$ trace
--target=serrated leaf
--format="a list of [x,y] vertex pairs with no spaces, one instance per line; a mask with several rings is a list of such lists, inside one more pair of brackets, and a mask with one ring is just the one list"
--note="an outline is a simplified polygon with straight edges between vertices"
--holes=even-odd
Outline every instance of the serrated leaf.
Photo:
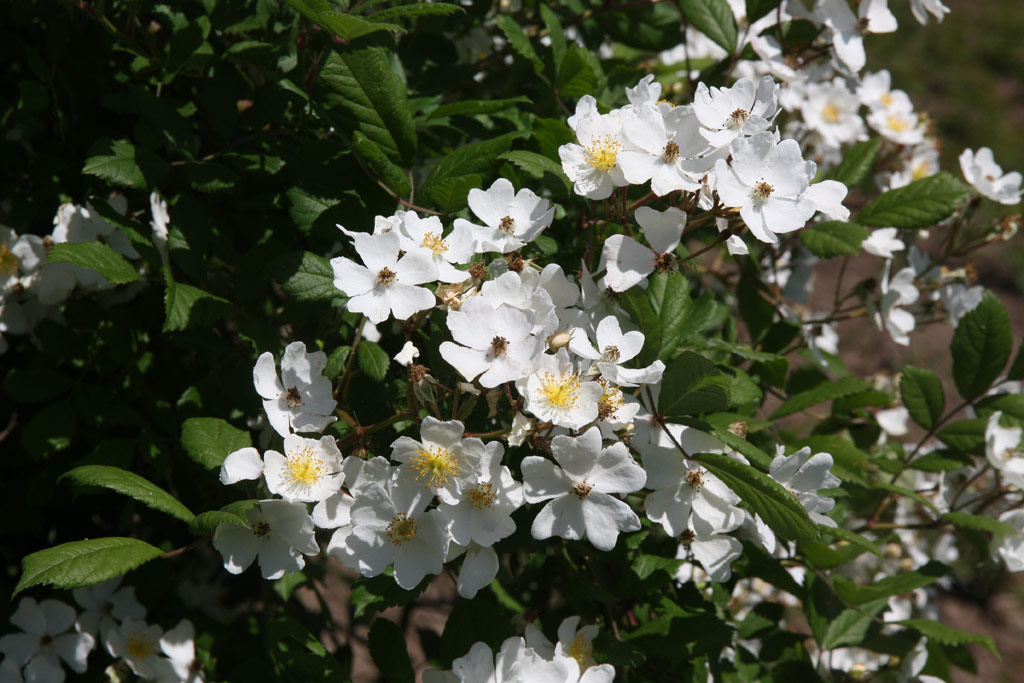
[[1024,394],[999,393],[984,397],[974,406],[979,417],[988,417],[996,411],[1000,411],[1008,426],[1024,426]]
[[111,284],[123,284],[141,279],[138,272],[122,255],[106,244],[94,241],[90,242],[62,243],[53,245],[48,254],[45,263],[67,263],[80,266],[101,273]]
[[1012,352],[1013,338],[1008,314],[1005,307],[990,291],[986,291],[980,304],[962,317],[958,324],[950,346],[953,359],[953,377],[960,395],[966,399],[974,399],[985,393],[1003,370]]
[[369,631],[368,642],[371,657],[383,676],[384,680],[390,683],[414,683],[415,675],[408,652],[404,633],[398,625],[391,621],[380,617],[375,619]]
[[818,528],[810,518],[806,510],[792,493],[769,476],[748,465],[721,454],[696,454],[695,459],[726,484],[778,535],[789,540],[812,540],[819,536]]
[[237,450],[253,446],[249,433],[238,429],[219,418],[189,418],[183,423],[181,441],[190,458],[208,469],[214,469],[220,467],[227,455]]
[[737,30],[733,13],[726,0],[680,0],[679,6],[689,23],[731,54],[735,51],[737,43]]
[[928,472],[942,472],[960,469],[971,465],[974,461],[970,456],[946,449],[939,449],[916,458],[909,464],[910,468]]
[[772,459],[769,455],[755,445],[726,429],[722,429],[714,428],[711,433],[725,444],[745,457],[755,466],[763,471],[767,472],[770,466]]
[[488,100],[465,100],[441,105],[429,112],[425,118],[432,119],[456,115],[465,115],[470,116],[500,112],[514,107],[519,104],[530,104],[531,100],[523,95],[511,98]]
[[439,2],[419,3],[400,5],[380,10],[368,15],[368,19],[375,22],[407,17],[422,16],[447,16],[457,12],[465,13],[465,9],[457,5]]
[[812,253],[822,258],[831,258],[842,255],[855,255],[860,253],[862,242],[867,239],[870,233],[867,229],[857,224],[838,221],[826,221],[803,230],[798,233],[801,241]]
[[101,465],[86,465],[71,470],[62,475],[61,479],[68,478],[80,485],[93,486],[107,488],[132,498],[153,509],[164,512],[185,522],[190,522],[196,517],[188,508],[168,492],[144,478],[132,472],[116,467]]
[[541,17],[544,24],[548,31],[548,36],[550,40],[551,53],[554,65],[560,65],[564,57],[566,50],[566,44],[563,30],[558,18],[554,11],[549,7],[542,3],[539,7]]
[[688,319],[693,306],[689,293],[689,283],[680,272],[657,274],[650,277],[647,290],[635,287],[620,295],[620,302],[645,334],[644,346],[638,361],[646,366],[656,360],[667,361],[674,356],[688,329]]
[[772,420],[791,415],[824,402],[866,390],[871,386],[869,382],[858,378],[847,376],[834,381],[826,381],[809,390],[796,394],[784,402],[771,416]]
[[328,260],[310,252],[293,252],[283,255],[274,261],[270,269],[272,276],[279,280],[284,291],[296,301],[327,301],[344,296],[334,285],[334,272]]
[[215,162],[190,162],[181,167],[182,174],[192,187],[200,192],[209,193],[233,188],[239,180],[238,174],[229,167]]
[[930,370],[913,367],[908,365],[901,368],[901,377],[899,387],[901,398],[911,417],[916,423],[928,430],[932,429],[941,418],[945,405],[944,393],[941,382],[936,373]]
[[372,614],[393,606],[404,605],[414,601],[429,585],[433,577],[427,575],[413,590],[405,590],[398,585],[388,569],[384,574],[369,578],[360,578],[353,584],[350,603],[354,609],[353,616],[357,619],[366,614]]
[[186,329],[192,320],[193,309],[197,302],[204,300],[214,306],[218,307],[225,306],[230,307],[230,302],[223,298],[212,294],[193,286],[173,281],[168,281],[165,296],[165,312],[166,316],[163,331],[178,331]]
[[383,23],[383,18],[379,21],[374,22],[360,17],[340,12],[327,0],[284,0],[288,4],[301,14],[325,29],[345,40],[351,40],[378,31],[386,30],[396,32],[404,31],[403,27],[393,24]]
[[421,190],[428,192],[430,187],[438,184],[446,179],[475,174],[484,175],[500,162],[499,155],[509,150],[512,142],[516,139],[528,135],[527,131],[516,131],[478,142],[460,146],[435,164]]
[[82,172],[99,177],[113,184],[132,188],[147,189],[157,186],[166,175],[169,167],[164,161],[148,149],[136,147],[128,142],[104,138],[95,142],[90,148]]
[[1007,380],[1018,381],[1024,379],[1024,342],[1022,342],[1019,348],[1013,364],[1007,374]]
[[353,133],[352,144],[353,148],[368,165],[373,172],[393,191],[399,196],[406,196],[410,194],[411,186],[407,173],[388,158],[380,147],[359,130]]
[[973,418],[956,421],[939,430],[936,435],[942,442],[951,447],[974,455],[985,456],[985,433],[987,420],[983,418]]
[[147,262],[156,267],[161,263],[160,257],[152,242],[150,228],[144,226],[134,219],[119,213],[103,197],[91,196],[89,200],[89,207],[105,220],[120,229],[127,237],[134,247]]
[[248,527],[249,525],[244,516],[221,510],[213,510],[198,514],[189,526],[189,531],[194,534],[202,536],[207,536],[212,535],[221,524],[228,524]]
[[366,47],[361,49],[330,53],[321,71],[319,80],[323,93],[320,100],[330,112],[340,114],[339,109],[344,110],[348,115],[341,114],[339,122],[354,116],[358,129],[381,148],[384,154],[395,163],[409,163],[416,150],[415,126],[407,102],[406,86],[391,67],[391,53],[382,47]]
[[888,598],[883,598],[863,605],[857,608],[849,608],[843,611],[829,623],[824,635],[822,646],[824,650],[858,644],[864,639],[870,626],[874,622],[878,615],[888,604]]
[[915,571],[891,575],[867,585],[862,585],[841,577],[835,577],[834,587],[838,596],[849,604],[860,605],[897,595],[901,595],[931,584],[949,574],[953,571],[943,563],[932,560]]
[[871,171],[881,143],[880,137],[858,143],[848,150],[840,163],[829,173],[828,178],[841,182],[851,189],[861,184]]
[[324,371],[324,376],[331,380],[336,379],[343,371],[351,351],[351,347],[346,345],[335,348],[329,356]]
[[481,176],[477,174],[468,174],[463,176],[448,177],[428,187],[425,192],[439,209],[448,213],[453,213],[464,208],[468,205],[468,192],[473,189],[479,188],[482,182]]
[[748,24],[752,24],[769,13],[776,10],[783,0],[746,0],[745,6],[746,10],[746,15]]
[[1001,661],[1002,659],[997,650],[994,640],[989,636],[970,633],[935,621],[923,619],[910,619],[891,623],[914,629],[931,640],[948,646],[969,643],[977,644],[989,650]]
[[387,373],[389,358],[386,352],[376,343],[368,340],[363,340],[359,345],[357,351],[357,358],[361,371],[371,379],[378,382],[382,381]]
[[515,633],[512,623],[503,609],[486,597],[480,596],[473,600],[461,600],[457,601],[446,622],[441,638],[439,659],[443,666],[450,667],[453,659],[464,656],[475,642],[500,643]]
[[670,420],[689,415],[724,410],[729,404],[729,394],[730,380],[715,365],[695,352],[685,351],[667,367],[664,373],[658,407],[660,414]]
[[982,531],[986,531],[994,535],[1011,536],[1017,533],[1015,529],[1012,525],[1002,522],[995,518],[983,515],[977,515],[961,512],[949,512],[941,515],[941,518],[960,528],[972,529]]
[[508,160],[531,176],[538,179],[542,178],[545,173],[550,173],[563,183],[567,191],[571,189],[572,185],[562,169],[561,164],[543,155],[533,152],[522,150],[515,150],[498,155],[500,159]]
[[885,482],[875,482],[870,485],[870,488],[889,492],[911,499],[923,506],[929,508],[933,513],[938,514],[938,510],[935,506],[929,499],[913,490],[897,485]]
[[28,555],[24,558],[22,575],[14,591],[14,595],[29,587],[42,584],[51,585],[59,589],[68,589],[98,584],[121,575],[163,554],[161,550],[147,543],[133,538],[119,537],[108,537],[66,543]]
[[841,527],[829,527],[824,525],[820,527],[821,533],[825,536],[831,536],[868,551],[880,558],[885,559],[877,544],[851,530]]
[[909,185],[883,193],[857,215],[856,222],[863,225],[912,229],[929,227],[952,215],[965,199],[975,192],[971,187],[963,183],[947,172],[941,172],[935,175],[915,181]]
[[506,14],[499,14],[497,18],[498,26],[507,37],[509,46],[518,54],[529,61],[537,73],[542,72],[544,68],[543,62],[538,57],[528,37],[514,18]]
[[558,64],[558,71],[555,83],[559,96],[570,98],[578,98],[593,92],[596,88],[599,78],[590,61],[589,56],[584,49],[573,43],[568,46],[564,57]]

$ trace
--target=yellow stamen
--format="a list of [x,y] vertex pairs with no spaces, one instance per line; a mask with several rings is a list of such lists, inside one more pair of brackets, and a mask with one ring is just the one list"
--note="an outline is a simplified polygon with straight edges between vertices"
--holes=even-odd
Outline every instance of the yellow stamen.
[[19,266],[18,258],[10,251],[6,244],[0,244],[0,274],[9,276],[18,272]]
[[417,473],[417,481],[426,476],[424,487],[430,486],[439,487],[446,486],[450,478],[459,476],[461,468],[457,459],[450,449],[438,446],[433,446],[417,451],[417,455],[410,459],[410,465]]
[[313,485],[319,481],[320,477],[326,474],[326,467],[318,456],[316,447],[306,446],[288,454],[286,465],[291,481],[296,484]]
[[566,650],[566,655],[576,660],[580,667],[581,671],[585,670],[595,663],[593,656],[593,643],[581,633],[576,635],[572,643]]
[[144,633],[137,632],[128,634],[125,640],[125,648],[128,654],[135,660],[142,660],[147,659],[156,653],[158,645],[156,641],[150,638]]
[[472,504],[478,509],[492,509],[497,496],[493,489],[492,483],[480,483],[475,487],[466,492],[466,494]]
[[580,387],[579,377],[569,372],[563,372],[559,378],[549,372],[545,372],[542,381],[541,392],[551,406],[562,409],[570,409],[576,406],[578,392]]
[[837,123],[840,117],[840,113],[837,107],[831,104],[826,104],[822,110],[822,116],[825,121],[829,123]]
[[615,167],[617,163],[617,153],[622,150],[622,145],[616,140],[610,136],[603,136],[605,137],[595,139],[590,147],[585,147],[586,163],[600,171],[606,172]]
[[417,531],[417,526],[414,519],[409,519],[405,513],[397,513],[388,525],[386,529],[387,536],[395,546],[400,546],[414,537]]
[[448,246],[438,233],[427,233],[421,242],[421,246],[430,249],[436,257],[448,250]]
[[895,132],[905,132],[910,128],[910,124],[906,118],[898,115],[888,115],[886,121],[888,127]]

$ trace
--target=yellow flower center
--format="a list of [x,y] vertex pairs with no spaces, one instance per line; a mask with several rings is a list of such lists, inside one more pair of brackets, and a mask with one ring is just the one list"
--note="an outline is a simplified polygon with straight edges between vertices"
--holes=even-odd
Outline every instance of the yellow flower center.
[[17,273],[19,268],[19,263],[18,259],[9,249],[6,244],[0,244],[0,274],[7,275],[11,275]]
[[573,641],[566,651],[566,655],[576,660],[582,671],[590,667],[594,663],[593,654],[593,643],[581,633],[576,635]]
[[386,529],[387,536],[395,546],[400,546],[414,537],[417,531],[417,527],[414,519],[409,519],[405,513],[397,513],[388,525]]
[[923,162],[917,164],[913,167],[912,174],[913,180],[918,180],[931,176],[929,165]]
[[755,185],[753,195],[756,199],[763,200],[767,199],[774,191],[774,187],[763,180]]
[[893,97],[888,93],[884,93],[879,97],[880,101],[884,107],[889,108],[893,103]]
[[139,632],[135,632],[127,635],[125,639],[125,648],[127,653],[135,660],[143,660],[153,656],[156,654],[158,646],[157,642],[149,637],[146,633]]
[[680,151],[678,144],[673,141],[669,141],[666,145],[663,152],[663,161],[668,164],[673,163],[679,159]]
[[580,500],[585,499],[591,492],[594,487],[585,481],[574,484],[572,491]]
[[617,162],[617,153],[622,150],[622,145],[616,140],[610,136],[606,136],[595,139],[589,147],[585,147],[586,163],[600,171],[606,172],[615,167]]
[[837,123],[840,117],[840,113],[837,107],[832,104],[826,104],[823,108],[821,113],[824,120],[829,123]]
[[599,419],[608,419],[614,417],[620,407],[622,407],[625,403],[621,390],[616,387],[608,381],[600,378],[598,381],[602,387],[603,391],[598,403],[598,411]]
[[889,115],[886,120],[887,126],[892,130],[896,132],[905,132],[910,128],[910,124],[906,117],[895,115]]
[[291,480],[294,484],[315,485],[322,475],[326,474],[326,467],[317,454],[317,448],[310,446],[306,446],[298,450],[289,453],[287,458],[286,467]]
[[450,449],[438,446],[432,446],[417,451],[417,455],[410,459],[410,465],[417,473],[417,481],[425,477],[427,480],[424,486],[444,487],[450,478],[458,476],[461,468],[459,462]]
[[475,487],[466,492],[467,497],[476,508],[481,510],[486,509],[492,509],[497,496],[493,489],[492,483],[480,483]]
[[449,249],[445,242],[441,237],[439,233],[427,233],[421,243],[421,246],[430,249],[436,257]]
[[577,376],[569,372],[562,373],[560,377],[556,377],[553,373],[545,372],[541,384],[541,393],[551,406],[562,409],[570,409],[576,406],[578,392],[580,387],[580,380]]

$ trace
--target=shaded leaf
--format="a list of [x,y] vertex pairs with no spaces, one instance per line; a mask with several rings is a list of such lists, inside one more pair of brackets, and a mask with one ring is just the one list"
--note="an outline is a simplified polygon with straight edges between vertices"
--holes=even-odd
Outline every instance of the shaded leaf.
[[138,280],[140,276],[134,267],[122,255],[106,244],[98,241],[84,242],[54,244],[47,256],[46,263],[67,263],[80,266],[101,273],[111,284],[122,284]]
[[737,30],[733,13],[726,0],[680,0],[679,5],[687,20],[696,28],[717,44],[730,53],[735,51],[737,43]]
[[220,418],[188,418],[183,424],[181,442],[190,458],[208,469],[219,468],[228,454],[253,445],[248,432],[237,429]]
[[945,406],[945,402],[942,384],[936,373],[930,370],[917,368],[909,365],[902,368],[899,388],[901,397],[905,406],[908,410],[911,418],[921,426],[928,430],[932,429],[938,422],[941,417]]
[[51,548],[33,553],[24,558],[22,575],[14,591],[15,595],[25,589],[40,584],[51,585],[59,589],[68,589],[98,584],[121,575],[163,554],[161,550],[147,543],[133,538],[119,537],[106,537],[65,543]]
[[85,465],[66,472],[60,478],[69,478],[77,484],[107,488],[132,498],[153,509],[164,512],[185,522],[190,522],[196,517],[188,508],[168,492],[144,478],[132,472],[116,467],[104,465]]
[[855,255],[860,253],[862,243],[871,233],[865,228],[857,224],[838,221],[826,221],[800,231],[799,236],[802,243],[814,254],[823,258],[830,258],[842,255]]
[[861,184],[871,171],[881,143],[881,138],[877,137],[856,144],[847,151],[842,160],[828,175],[829,179],[837,180],[851,189]]
[[973,399],[983,395],[997,378],[1005,366],[1012,351],[1013,340],[1009,317],[1005,307],[990,291],[986,291],[980,304],[961,318],[955,332],[950,346],[953,359],[953,376],[958,390],[964,399]]
[[863,391],[871,387],[870,383],[861,379],[848,376],[835,381],[826,381],[809,390],[796,394],[787,400],[775,410],[770,419],[776,419],[796,413],[824,402]]

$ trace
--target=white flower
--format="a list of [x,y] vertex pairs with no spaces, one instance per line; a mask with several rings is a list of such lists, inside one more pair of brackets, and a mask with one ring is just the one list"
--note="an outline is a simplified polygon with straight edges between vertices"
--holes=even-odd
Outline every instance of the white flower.
[[457,589],[460,596],[467,599],[472,599],[483,588],[491,583],[496,577],[499,567],[499,559],[493,547],[480,545],[474,542],[464,547],[452,541],[448,546],[448,550],[445,561],[451,561],[465,554],[457,581]]
[[809,83],[801,108],[801,113],[805,124],[812,130],[820,134],[823,144],[828,148],[837,149],[845,144],[866,138],[864,124],[859,113],[860,102],[857,96],[849,90],[842,79],[838,78],[829,83]]
[[392,459],[401,463],[414,473],[416,480],[425,488],[429,487],[446,502],[456,503],[475,475],[480,461],[485,457],[486,448],[480,439],[473,438],[463,439],[464,424],[456,420],[443,422],[429,415],[420,423],[420,440],[402,436],[392,443]]
[[460,310],[448,310],[447,325],[455,342],[442,342],[439,348],[442,357],[470,382],[478,378],[482,387],[493,388],[505,382],[518,380],[532,372],[542,348],[543,339],[531,334],[535,319],[533,315],[507,306],[495,307],[486,297],[474,297],[463,304]]
[[[527,645],[521,636],[506,639],[496,657],[485,643],[479,642],[473,645],[468,654],[453,661],[451,674],[428,671],[424,672],[424,683],[533,683],[610,683],[612,678],[606,675],[602,677],[584,675],[581,680],[579,666],[573,658],[561,656],[549,662]],[[614,675],[614,671],[607,664],[594,669],[604,669]]]
[[961,169],[966,180],[984,196],[994,201],[1007,205],[1013,205],[1021,202],[1021,185],[1022,177],[1019,172],[1012,172],[1004,175],[1000,166],[995,163],[992,151],[987,147],[982,147],[976,153],[966,148],[959,158]]
[[486,451],[467,480],[461,499],[457,501],[445,500],[439,508],[447,530],[456,544],[469,546],[474,543],[482,547],[489,547],[514,532],[516,526],[510,515],[524,503],[522,485],[514,480],[509,469],[501,464],[503,449],[499,441],[486,444]]
[[256,390],[260,394],[269,421],[274,430],[283,437],[293,432],[320,432],[338,418],[332,415],[337,405],[333,397],[332,383],[321,374],[326,366],[327,356],[322,350],[307,354],[304,342],[292,342],[286,348],[281,360],[281,374],[279,378],[273,356],[270,352],[263,353],[258,359],[253,371],[253,379]]
[[881,257],[889,259],[893,258],[895,252],[905,250],[905,243],[896,236],[900,233],[897,228],[880,228],[873,231],[867,239],[862,242],[862,249],[866,252]]
[[1001,427],[999,421],[1002,415],[1001,411],[997,411],[989,417],[985,430],[986,456],[990,464],[998,470],[1007,482],[1024,490],[1024,453],[1021,449],[1022,431],[1020,427]]
[[167,204],[157,191],[153,191],[150,196],[151,213],[152,217],[150,224],[152,239],[161,257],[162,262],[165,267],[169,266],[169,216]]
[[418,349],[411,341],[406,341],[399,353],[394,356],[394,360],[399,364],[408,367],[421,355]]
[[618,385],[631,387],[640,384],[655,383],[660,381],[664,370],[664,363],[657,361],[645,368],[626,368],[621,366],[636,357],[642,350],[645,338],[641,331],[622,332],[618,318],[614,316],[607,316],[598,323],[595,333],[597,343],[595,347],[582,329],[577,329],[570,339],[569,349],[578,356],[594,361],[594,365],[603,378]]
[[831,489],[840,486],[841,480],[829,471],[833,464],[833,457],[827,453],[811,454],[811,447],[804,447],[786,458],[783,447],[779,446],[775,457],[770,464],[769,475],[793,494],[808,512],[812,520],[825,526],[836,527],[836,522],[823,515],[834,507],[835,501],[831,498],[818,494],[818,489]]
[[692,555],[701,565],[712,581],[719,582],[728,581],[731,576],[731,562],[739,557],[742,553],[742,544],[736,539],[723,533],[732,530],[742,522],[742,517],[736,517],[729,521],[736,526],[722,528],[720,533],[698,533],[690,529],[684,530],[680,537],[681,542],[676,555],[677,559],[684,559]]
[[679,244],[687,219],[686,213],[674,207],[661,211],[646,207],[639,207],[634,214],[650,247],[642,245],[632,238],[624,235],[612,235],[606,239],[602,249],[602,263],[607,270],[606,283],[614,292],[622,292],[643,281],[653,272],[669,272],[675,269],[675,260],[672,253]]
[[881,410],[876,413],[875,417],[879,425],[886,434],[896,437],[905,436],[908,432],[908,426],[909,412],[907,408],[903,406],[889,409]]
[[679,106],[663,113],[657,106],[647,103],[636,109],[635,115],[623,123],[623,133],[632,148],[621,151],[617,158],[625,179],[632,184],[641,184],[651,180],[651,188],[659,197],[677,190],[694,191],[700,189],[700,178],[706,174],[714,163],[714,159],[702,158],[711,148],[698,134],[699,123],[690,106]]
[[533,503],[550,500],[535,518],[531,529],[533,537],[540,540],[556,535],[569,540],[580,540],[585,534],[593,545],[602,550],[612,550],[620,531],[634,531],[640,528],[639,518],[627,504],[609,494],[627,494],[641,489],[646,479],[645,471],[634,462],[625,445],[619,442],[602,450],[600,429],[593,427],[578,437],[556,436],[551,442],[552,454],[559,466],[540,456],[527,456],[522,463],[526,501]]
[[887,260],[880,288],[881,294],[880,309],[875,312],[875,322],[880,327],[884,326],[896,343],[904,346],[909,345],[909,333],[916,327],[916,320],[913,314],[901,307],[913,304],[917,300],[919,293],[913,283],[916,276],[915,269],[911,267],[902,268],[890,281],[889,274],[891,262]]
[[408,470],[401,470],[388,488],[373,483],[361,491],[351,509],[352,528],[348,533],[336,532],[328,547],[328,552],[367,578],[378,575],[390,564],[394,563],[394,577],[399,586],[407,590],[414,588],[428,574],[438,574],[442,571],[447,541],[439,513],[435,510],[424,511],[432,496]]
[[160,654],[160,640],[163,635],[163,629],[158,625],[149,625],[144,622],[127,619],[111,637],[111,654],[124,660],[134,673],[145,679],[155,679],[162,683],[177,679],[169,660]]
[[594,641],[598,634],[599,628],[592,624],[578,628],[581,619],[578,615],[564,618],[558,629],[558,644],[552,644],[534,624],[527,624],[524,635],[527,645],[545,659],[551,660],[556,657],[556,652],[576,660],[582,672],[597,664],[593,657]]
[[981,285],[969,287],[959,283],[950,283],[939,288],[939,294],[950,316],[950,323],[955,327],[963,316],[977,307],[981,303],[985,290]]
[[333,437],[325,436],[318,440],[305,438],[291,434],[284,438],[285,455],[269,449],[264,456],[264,475],[269,491],[290,501],[317,502],[336,494],[342,485],[345,476],[341,466],[341,454]]
[[1024,510],[1018,509],[1005,512],[998,518],[1000,522],[1011,525],[1015,533],[1001,534],[996,537],[997,542],[993,544],[994,553],[1001,557],[1008,570],[1012,572],[1024,571]]
[[109,634],[118,627],[118,622],[128,618],[140,620],[146,617],[146,608],[136,600],[134,586],[120,587],[122,576],[106,582],[88,587],[81,587],[73,590],[73,598],[85,610],[79,616],[77,622],[79,630],[98,638],[109,652]]
[[[906,186],[912,182],[937,174],[940,169],[938,150],[934,143],[927,142],[915,146],[904,155],[902,168],[888,176],[887,185],[884,181],[880,184],[882,189],[893,189]],[[885,179],[885,174],[880,174],[880,179]]]
[[629,88],[625,88],[625,92],[631,105],[638,107],[644,103],[657,104],[661,98],[662,88],[661,84],[656,81],[654,74],[648,74],[639,81],[636,86]]
[[316,528],[333,529],[351,526],[351,508],[359,492],[372,484],[386,486],[392,475],[394,469],[385,457],[377,456],[365,461],[357,457],[347,457],[341,467],[345,475],[346,490],[341,490],[316,504],[311,514]]
[[487,227],[475,226],[462,219],[455,219],[455,231],[461,229],[471,233],[476,243],[476,251],[493,251],[505,253],[519,249],[531,242],[552,223],[554,211],[548,200],[539,198],[532,190],[525,188],[516,193],[511,182],[504,178],[498,178],[487,191],[474,188],[469,191],[467,202],[473,212]]
[[945,15],[950,12],[949,8],[943,4],[941,0],[911,0],[911,10],[916,20],[923,25],[927,24],[928,20],[928,16],[926,12],[935,17],[937,21],[941,23]]
[[470,276],[469,272],[455,268],[454,264],[464,264],[469,262],[476,250],[476,244],[469,225],[465,222],[456,224],[453,230],[448,236],[442,237],[443,229],[440,219],[436,216],[421,218],[413,211],[399,212],[396,217],[400,222],[398,233],[403,251],[410,252],[421,249],[430,255],[438,271],[437,279],[446,283],[462,282]]
[[750,78],[741,78],[728,88],[709,88],[703,83],[698,84],[693,105],[694,112],[701,125],[700,134],[715,147],[727,147],[734,138],[741,136],[750,136],[768,129],[778,112],[777,98],[779,87],[770,76],[763,76],[756,85]]
[[249,527],[231,524],[220,524],[214,533],[213,544],[223,557],[225,569],[232,574],[239,574],[249,567],[258,555],[262,576],[266,579],[278,579],[286,573],[300,570],[306,565],[302,555],[313,555],[320,552],[314,534],[314,527],[303,503],[275,500],[262,500],[244,513]]
[[75,609],[62,602],[50,599],[37,603],[33,598],[24,597],[11,617],[11,623],[21,629],[22,633],[11,633],[0,637],[0,653],[14,665],[12,673],[20,668],[26,681],[42,683],[61,683],[66,678],[60,660],[65,662],[77,673],[85,673],[87,666],[87,657],[95,645],[95,639],[88,633],[81,632],[74,628],[76,620]]
[[187,619],[183,619],[178,625],[163,634],[159,641],[161,649],[168,659],[171,667],[178,680],[184,683],[192,683],[204,681],[199,671],[200,665],[196,658],[194,641],[195,633],[193,624]]
[[926,129],[924,122],[919,115],[911,111],[903,111],[895,108],[886,110],[878,109],[867,116],[867,123],[884,137],[898,144],[910,146],[919,144],[924,141]]
[[541,420],[572,429],[579,429],[596,419],[598,415],[598,401],[602,393],[601,385],[592,381],[581,381],[580,375],[569,359],[568,354],[564,348],[553,355],[543,354],[535,371],[524,379],[517,381],[517,389],[525,398],[525,409]]
[[335,287],[350,297],[347,306],[350,311],[362,313],[374,324],[381,323],[393,313],[397,320],[405,320],[416,313],[433,307],[436,299],[431,291],[417,285],[437,281],[439,274],[431,250],[416,249],[399,258],[400,237],[393,231],[375,235],[360,233],[353,240],[357,252],[365,265],[359,265],[344,256],[331,259]]
[[564,172],[573,183],[576,194],[599,200],[610,196],[615,187],[629,185],[618,162],[618,154],[625,148],[621,134],[622,121],[613,115],[589,115],[578,120],[575,131],[580,144],[568,143],[558,149]]

